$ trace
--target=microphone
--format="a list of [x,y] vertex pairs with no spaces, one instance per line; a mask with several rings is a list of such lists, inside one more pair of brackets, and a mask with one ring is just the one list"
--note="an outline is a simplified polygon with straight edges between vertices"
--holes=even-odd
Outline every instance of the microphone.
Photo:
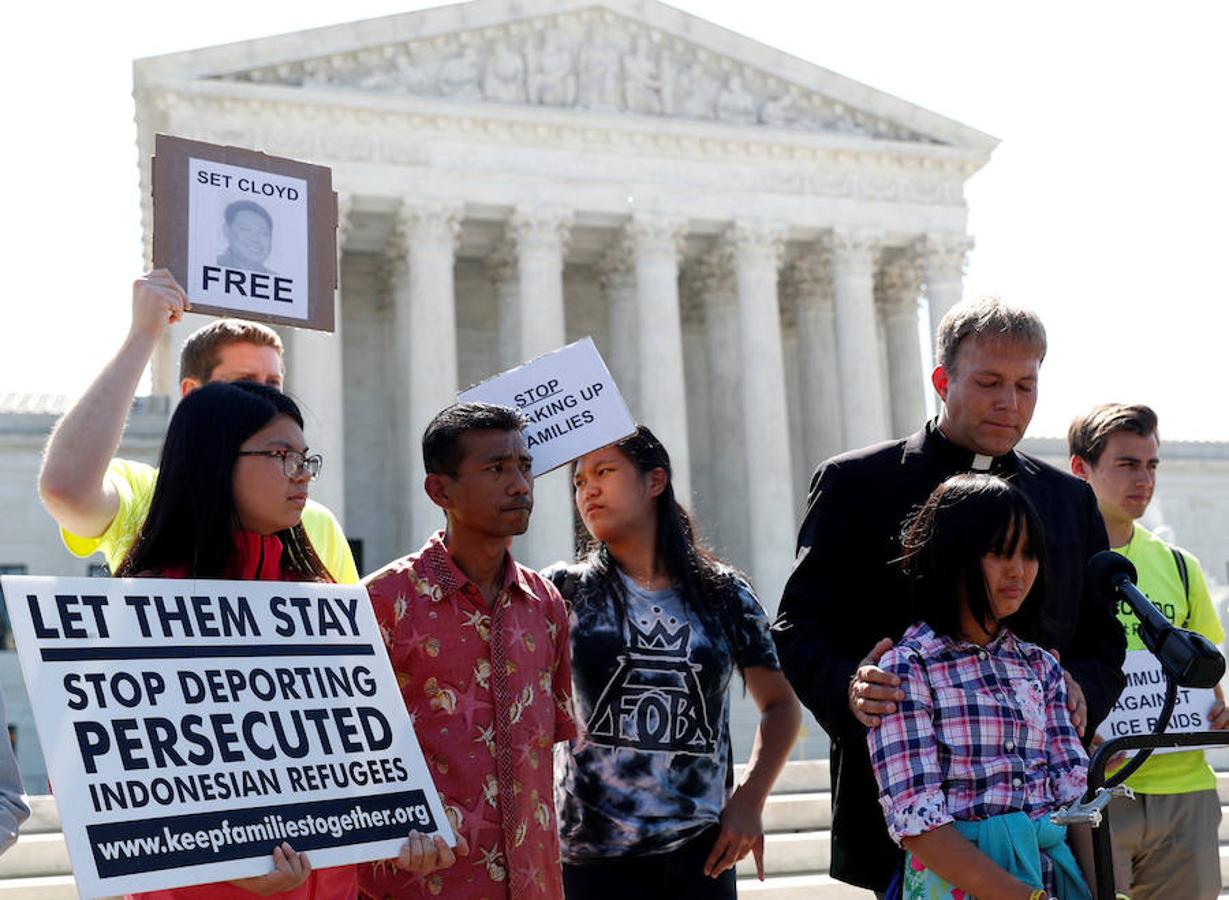
[[1212,688],[1219,682],[1225,671],[1225,660],[1214,645],[1200,634],[1176,627],[1136,588],[1137,571],[1129,559],[1112,551],[1100,551],[1087,562],[1086,577],[1090,585],[1105,598],[1125,601],[1140,622],[1139,635],[1145,646],[1158,660],[1167,676],[1180,686],[1190,688]]

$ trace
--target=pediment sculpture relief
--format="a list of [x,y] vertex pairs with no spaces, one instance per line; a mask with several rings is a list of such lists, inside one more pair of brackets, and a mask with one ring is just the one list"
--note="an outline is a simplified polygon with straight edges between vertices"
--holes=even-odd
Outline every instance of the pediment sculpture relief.
[[328,86],[383,93],[438,97],[468,102],[478,101],[713,121],[730,124],[846,133],[885,139],[933,143],[930,138],[757,69],[623,19],[608,17],[554,17],[548,22],[513,25],[331,56],[217,76],[225,80],[303,86]]

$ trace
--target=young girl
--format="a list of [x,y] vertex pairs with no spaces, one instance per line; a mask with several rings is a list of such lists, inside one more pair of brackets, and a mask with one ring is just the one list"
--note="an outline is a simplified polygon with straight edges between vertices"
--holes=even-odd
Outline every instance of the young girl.
[[[1088,759],[1068,716],[1063,676],[1057,661],[1042,648],[1018,639],[1012,629],[1034,629],[1044,612],[1045,582],[1042,530],[1028,498],[1005,481],[991,475],[957,475],[939,485],[905,529],[903,564],[912,581],[916,622],[881,660],[879,666],[900,678],[904,699],[867,737],[889,835],[906,850],[903,890],[905,898],[996,898],[1028,900],[1051,896],[1074,900],[1090,895],[1066,841],[1066,829],[1050,822],[1049,813],[1083,795]],[[1079,841],[1090,846],[1085,827]]]
[[[189,393],[175,410],[164,441],[159,474],[147,519],[116,576],[312,581],[331,581],[312,548],[299,521],[307,496],[307,485],[319,470],[320,457],[307,455],[300,413],[292,401],[273,388],[244,381],[231,384],[213,383]],[[136,896],[164,900],[249,897],[253,894],[305,900],[319,896],[353,897],[357,891],[355,868],[350,866],[313,872],[307,857],[283,843],[273,850],[273,871],[268,875],[230,882],[151,892]]]
[[[751,851],[762,877],[762,807],[799,730],[800,707],[779,668],[766,616],[746,582],[697,542],[688,515],[674,497],[668,453],[650,431],[641,425],[633,436],[581,457],[574,469],[575,501],[583,521],[595,543],[579,565],[555,567],[551,575],[571,604],[572,671],[580,734],[562,754],[561,781],[557,795],[566,896],[570,898],[733,898],[736,894],[734,865]],[[762,714],[744,783],[732,792],[728,687],[736,667]]]

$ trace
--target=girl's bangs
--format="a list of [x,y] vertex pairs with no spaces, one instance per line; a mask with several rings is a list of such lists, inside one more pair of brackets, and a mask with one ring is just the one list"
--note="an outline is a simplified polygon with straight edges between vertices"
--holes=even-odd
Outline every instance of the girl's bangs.
[[1036,537],[1029,525],[1029,519],[1025,507],[1020,502],[1012,502],[1005,511],[1005,516],[999,521],[993,537],[986,551],[1006,558],[1014,555],[1021,548],[1026,556],[1036,558],[1038,553],[1034,543]]

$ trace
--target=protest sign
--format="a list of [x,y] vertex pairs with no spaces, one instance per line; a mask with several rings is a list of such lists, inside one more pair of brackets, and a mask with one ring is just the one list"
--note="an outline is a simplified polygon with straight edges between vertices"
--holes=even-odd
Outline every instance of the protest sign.
[[589,452],[634,433],[635,423],[591,337],[586,337],[487,380],[460,393],[457,401],[496,403],[519,408],[529,421],[524,433],[528,449],[533,458],[533,474],[536,478]]
[[337,206],[328,168],[238,148],[207,144],[158,134],[153,162],[154,266],[168,268],[184,288],[194,311],[241,317],[330,331],[334,328],[333,293],[337,283],[336,242]]
[[4,577],[3,584],[20,659],[78,887],[84,896],[102,896],[248,877],[270,872],[272,848],[283,841],[309,856],[315,868],[395,857],[411,829],[454,839],[419,748],[364,587],[358,585],[201,580]]
[[[1160,664],[1150,651],[1146,650],[1127,651],[1123,669],[1127,685],[1097,732],[1103,739],[1151,733],[1155,728],[1164,700],[1165,680]],[[1165,733],[1184,733],[1209,730],[1208,713],[1215,701],[1212,689],[1197,689],[1179,688],[1173,714]],[[1152,751],[1156,753],[1175,752],[1186,748],[1165,748]]]

